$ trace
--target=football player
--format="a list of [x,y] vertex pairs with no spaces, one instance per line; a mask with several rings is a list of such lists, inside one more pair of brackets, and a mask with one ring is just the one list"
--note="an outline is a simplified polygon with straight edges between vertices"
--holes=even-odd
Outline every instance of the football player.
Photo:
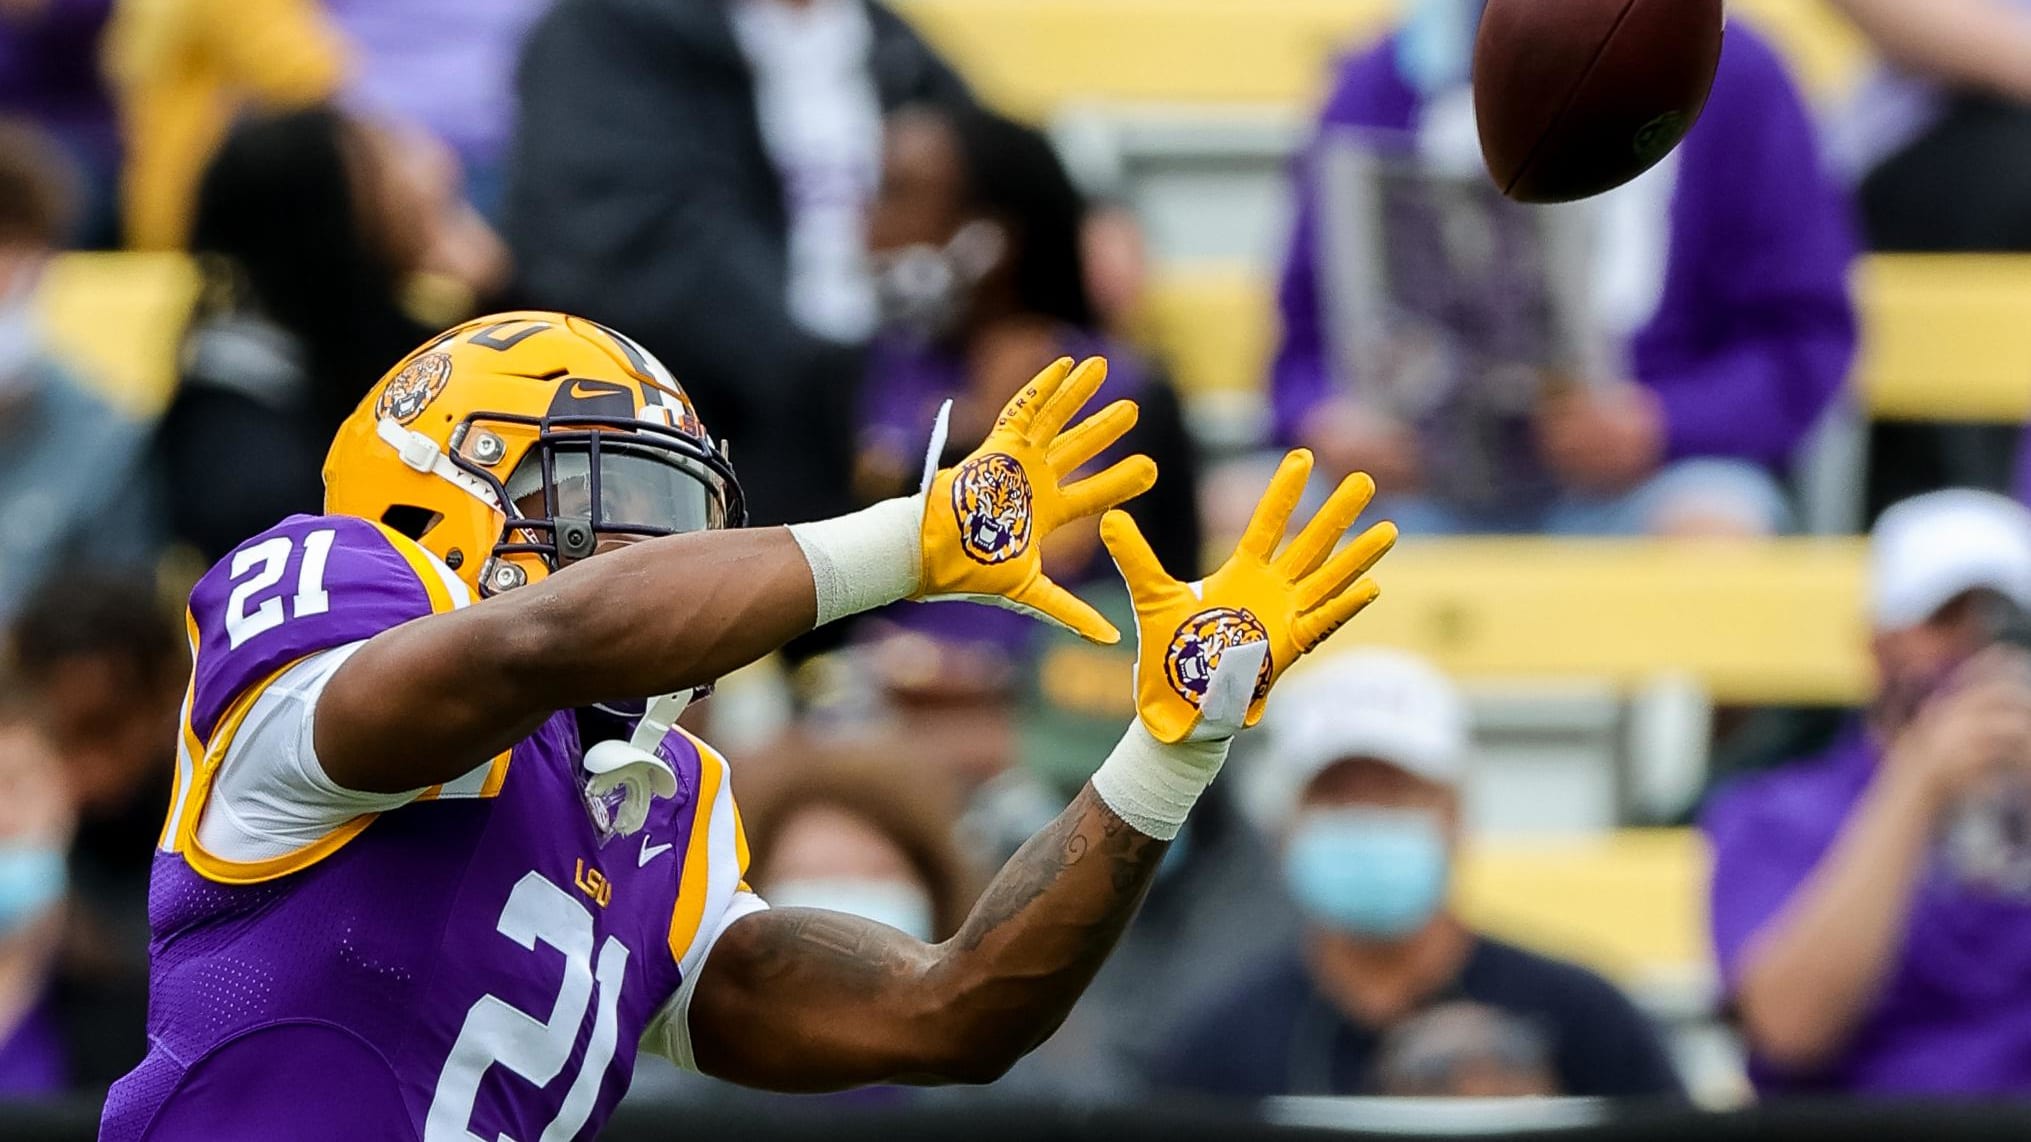
[[196,584],[188,615],[195,673],[185,700],[175,792],[153,868],[150,1054],[109,1092],[102,1139],[582,1139],[595,1134],[628,1085],[638,1048],[738,1083],[786,1091],[992,1079],[1054,1030],[1132,915],[1166,847],[1278,673],[1376,596],[1364,574],[1394,538],[1387,524],[1332,552],[1373,491],[1365,477],[1349,479],[1280,555],[1275,552],[1310,467],[1302,453],[1287,459],[1233,560],[1200,585],[1171,581],[1123,512],[1109,513],[1102,531],[1133,591],[1141,638],[1138,720],[1069,809],[1010,860],[954,939],[935,946],[847,914],[767,906],[742,883],[747,851],[724,757],[674,723],[692,695],[817,624],[905,598],[971,597],[1019,608],[1109,642],[1115,629],[1041,573],[1038,548],[1052,530],[1138,495],[1157,475],[1141,456],[1081,479],[1073,475],[1134,424],[1135,406],[1121,401],[1067,430],[1104,375],[1103,363],[1058,361],[1012,400],[981,449],[910,497],[796,528],[747,529],[735,473],[670,374],[635,343],[593,322],[554,313],[510,313],[460,326],[422,347],[379,382],[339,432],[326,462],[327,516],[290,518],[243,544]]

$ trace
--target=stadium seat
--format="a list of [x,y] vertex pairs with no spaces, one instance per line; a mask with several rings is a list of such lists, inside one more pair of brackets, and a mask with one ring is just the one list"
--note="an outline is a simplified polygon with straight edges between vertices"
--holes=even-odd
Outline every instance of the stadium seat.
[[[990,0],[900,0],[896,5],[974,81],[985,95],[1017,113],[1044,119],[1078,103],[1267,104],[1302,108],[1318,100],[1330,57],[1373,36],[1399,9],[1395,0]],[[1856,34],[1818,0],[1735,0],[1734,9],[1769,33],[1791,61],[1805,86],[1823,101],[1839,98],[1867,60]]]
[[[1873,418],[1896,420],[1956,420],[2019,424],[2031,414],[2031,256],[1896,255],[1867,258],[1857,279],[1867,332],[1857,382]],[[1148,316],[1152,337],[1167,351],[1180,385],[1193,395],[1254,389],[1261,384],[1277,333],[1271,283],[1258,271],[1232,262],[1175,265],[1153,285]]]
[[1864,606],[1865,550],[1863,541],[1802,539],[1733,544],[1527,539],[1406,540],[1378,572],[1384,597],[1325,652],[1372,643],[1412,649],[1466,680],[1603,680],[1634,689],[1667,674],[1690,674],[1717,702],[1848,705],[1864,700],[1872,684]]
[[45,274],[38,297],[42,321],[58,355],[72,362],[83,376],[123,410],[140,417],[152,417],[166,407],[177,378],[177,347],[198,291],[198,276],[191,260],[180,254],[146,253],[76,253],[57,258]]
[[1456,900],[1469,923],[1504,938],[1590,965],[1646,999],[1651,1006],[1703,1007],[1712,1001],[1713,976],[1706,924],[1709,857],[1701,835],[1689,829],[1644,829],[1596,835],[1476,840],[1466,846]]
[[1866,351],[1858,380],[1872,417],[1891,420],[1951,420],[2020,424],[2031,416],[2031,256],[1905,255],[1870,258],[1859,277],[1865,310]]

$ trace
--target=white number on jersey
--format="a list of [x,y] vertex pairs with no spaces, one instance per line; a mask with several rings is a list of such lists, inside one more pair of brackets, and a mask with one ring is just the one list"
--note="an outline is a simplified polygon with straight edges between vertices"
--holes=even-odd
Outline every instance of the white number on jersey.
[[[234,587],[229,596],[225,622],[230,650],[239,648],[245,641],[281,625],[286,620],[281,596],[265,599],[250,614],[247,609],[250,599],[279,582],[294,551],[293,541],[287,536],[277,536],[235,552],[230,569]],[[296,592],[290,604],[290,612],[297,618],[327,613],[330,600],[323,583],[329,556],[336,534],[334,529],[320,529],[305,535],[302,561],[298,571]]]
[[[490,995],[482,996],[470,1009],[437,1083],[425,1127],[425,1142],[485,1142],[468,1127],[485,1071],[496,1063],[538,1087],[547,1086],[565,1067],[597,985],[598,1008],[584,1059],[556,1115],[541,1135],[540,1142],[569,1142],[587,1122],[617,1044],[618,1001],[630,950],[610,935],[599,950],[596,969],[592,962],[594,927],[591,913],[569,894],[532,870],[518,881],[500,915],[497,930],[529,951],[540,941],[565,954],[565,967],[559,991],[547,1020],[540,1020]],[[503,1134],[497,1142],[514,1142]]]

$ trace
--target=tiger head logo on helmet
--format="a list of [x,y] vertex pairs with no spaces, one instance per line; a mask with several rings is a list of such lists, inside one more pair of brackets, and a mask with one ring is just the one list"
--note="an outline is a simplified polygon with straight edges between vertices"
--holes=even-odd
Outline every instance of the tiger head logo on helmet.
[[592,554],[603,541],[745,525],[745,502],[724,448],[706,432],[684,391],[665,367],[633,341],[593,321],[552,312],[512,312],[476,319],[441,334],[400,362],[372,388],[340,428],[325,462],[326,511],[375,520],[418,541],[483,596],[522,586]]

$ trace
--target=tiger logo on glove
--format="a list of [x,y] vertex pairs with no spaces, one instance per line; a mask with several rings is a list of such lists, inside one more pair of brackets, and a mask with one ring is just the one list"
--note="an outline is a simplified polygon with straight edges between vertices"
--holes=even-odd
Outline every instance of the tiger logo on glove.
[[[1216,607],[1195,614],[1182,623],[1172,638],[1165,657],[1165,675],[1174,691],[1196,708],[1202,704],[1213,673],[1225,651],[1236,645],[1269,641],[1267,629],[1255,614],[1245,609]],[[1252,701],[1258,701],[1267,695],[1273,676],[1273,666],[1266,654],[1257,675]]]
[[952,502],[964,552],[978,563],[993,565],[1019,557],[1031,546],[1032,490],[1023,468],[1013,457],[1000,453],[990,453],[971,458],[959,467],[952,483]]

